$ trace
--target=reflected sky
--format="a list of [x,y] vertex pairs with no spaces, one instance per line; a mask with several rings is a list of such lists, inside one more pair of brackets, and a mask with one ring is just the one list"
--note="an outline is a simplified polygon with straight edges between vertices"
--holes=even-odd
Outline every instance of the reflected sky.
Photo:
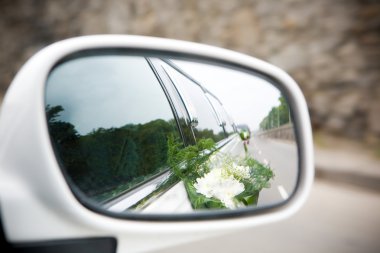
[[[83,135],[88,133],[95,129],[102,128],[120,127],[129,124],[143,124],[155,119],[161,119],[168,120],[173,118],[169,105],[158,81],[145,59],[141,57],[123,56],[94,56],[75,59],[61,64],[53,70],[48,79],[47,83],[46,104],[53,106],[61,105],[64,109],[60,116],[60,120],[73,124],[78,132]],[[149,107],[148,105],[145,98],[149,98]],[[168,107],[161,110],[156,109],[161,107]]]
[[[60,120],[72,123],[80,134],[84,135],[98,128],[120,127],[129,124],[147,123],[155,118],[168,120],[174,116],[166,114],[158,115],[156,110],[146,110],[146,104],[142,103],[141,95],[150,97],[149,108],[161,107],[166,104],[162,89],[152,71],[146,71],[149,67],[145,59],[141,57],[109,56],[98,56],[78,58],[61,64],[51,72],[47,82],[47,90],[46,103],[52,106],[61,105],[66,110],[61,113]],[[218,97],[236,124],[248,124],[252,130],[257,130],[260,123],[272,108],[279,105],[278,99],[281,95],[278,89],[268,82],[256,76],[227,68],[206,64],[175,60],[173,62]],[[148,88],[140,83],[153,84]]]
[[281,94],[279,90],[270,83],[259,77],[242,72],[217,66],[207,64],[178,60],[173,60],[173,62],[218,97],[234,120],[236,124],[247,124],[253,130],[258,130],[260,122],[267,116],[272,107],[280,105],[279,98]]

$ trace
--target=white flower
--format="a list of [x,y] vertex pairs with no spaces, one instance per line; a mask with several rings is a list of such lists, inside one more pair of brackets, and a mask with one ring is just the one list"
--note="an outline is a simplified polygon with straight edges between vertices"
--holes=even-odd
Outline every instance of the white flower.
[[223,169],[219,168],[215,168],[201,178],[197,179],[194,185],[198,193],[205,195],[207,197],[213,197],[221,200],[224,205],[228,208],[236,208],[236,204],[233,198],[237,195],[244,191],[244,185],[237,180],[231,175],[229,175]]
[[250,179],[250,168],[247,166],[240,166],[234,163],[233,162],[232,166],[227,169],[231,174],[240,179]]

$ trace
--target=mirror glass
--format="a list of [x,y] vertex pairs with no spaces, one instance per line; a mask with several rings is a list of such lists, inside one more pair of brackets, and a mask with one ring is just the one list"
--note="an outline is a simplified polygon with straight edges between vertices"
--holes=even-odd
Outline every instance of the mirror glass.
[[47,79],[45,105],[47,123],[52,144],[59,165],[76,195],[99,208],[120,214],[189,214],[220,210],[232,212],[238,209],[255,209],[282,203],[290,197],[296,186],[298,174],[298,150],[291,112],[287,99],[271,79],[253,71],[208,60],[160,54],[137,53],[119,49],[111,50],[96,50],[80,52],[65,58],[52,69]]

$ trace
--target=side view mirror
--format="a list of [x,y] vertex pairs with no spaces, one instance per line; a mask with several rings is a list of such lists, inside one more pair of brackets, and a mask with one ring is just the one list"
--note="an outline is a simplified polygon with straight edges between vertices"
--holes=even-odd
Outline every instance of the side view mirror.
[[[105,35],[74,38],[56,43],[42,50],[29,60],[16,76],[4,100],[0,121],[0,204],[3,223],[8,241],[16,243],[96,236],[117,238],[119,252],[131,246],[137,251],[155,249],[177,243],[194,240],[282,219],[296,212],[305,201],[310,190],[314,174],[311,126],[305,100],[294,80],[281,70],[260,60],[228,50],[193,43],[147,37]],[[151,239],[153,243],[145,244],[140,242]],[[153,239],[160,233],[160,240]]]

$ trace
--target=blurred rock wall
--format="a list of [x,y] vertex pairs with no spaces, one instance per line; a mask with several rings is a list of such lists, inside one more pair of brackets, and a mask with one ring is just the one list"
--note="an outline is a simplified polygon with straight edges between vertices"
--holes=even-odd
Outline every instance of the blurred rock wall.
[[106,33],[137,34],[188,40],[224,47],[246,53],[268,61],[285,69],[296,79],[306,96],[313,124],[315,130],[324,130],[373,143],[380,141],[380,5],[379,1],[359,0],[280,0],[237,0],[233,1],[207,0],[189,0],[185,1],[171,0],[152,1],[96,0],[71,1],[61,0],[0,0],[0,93],[4,92],[16,72],[25,60],[42,47],[57,40],[80,35]]

